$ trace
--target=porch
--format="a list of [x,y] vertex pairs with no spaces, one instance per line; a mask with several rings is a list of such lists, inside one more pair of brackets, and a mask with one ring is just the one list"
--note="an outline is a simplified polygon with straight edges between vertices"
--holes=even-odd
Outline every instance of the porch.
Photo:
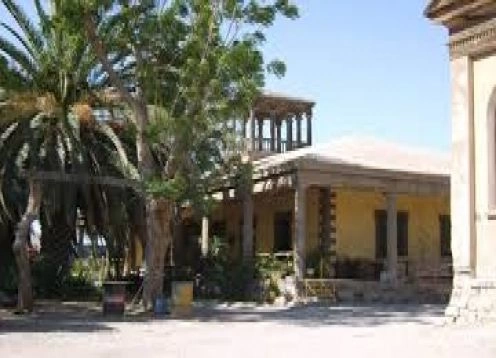
[[[226,237],[231,247],[232,255],[245,262],[252,262],[255,256],[271,254],[291,262],[299,296],[317,295],[316,291],[335,292],[339,298],[346,296],[357,298],[371,296],[370,301],[392,290],[415,291],[419,293],[434,289],[447,293],[451,283],[451,264],[449,248],[449,180],[447,175],[439,172],[441,165],[434,165],[423,172],[408,171],[392,168],[368,167],[336,159],[316,158],[313,147],[286,154],[286,161],[279,156],[257,162],[252,195],[237,198],[233,190],[225,195],[217,210],[203,224],[202,247],[208,247],[208,238],[215,235]],[[216,232],[217,227],[222,227],[222,232]],[[420,164],[415,170],[423,170]]]

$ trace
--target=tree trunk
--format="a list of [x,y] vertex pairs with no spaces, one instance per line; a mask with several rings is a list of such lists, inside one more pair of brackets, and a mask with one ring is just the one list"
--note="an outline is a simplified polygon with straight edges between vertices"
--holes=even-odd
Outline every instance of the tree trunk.
[[29,195],[27,207],[16,229],[13,247],[18,273],[18,309],[20,313],[31,312],[33,307],[33,299],[32,284],[28,248],[28,240],[30,232],[30,228],[33,221],[38,217],[40,204],[41,204],[42,188],[40,183],[30,180],[29,183]]
[[162,199],[150,199],[147,203],[147,213],[148,239],[146,247],[146,273],[143,292],[143,304],[146,309],[150,309],[153,305],[156,298],[161,296],[163,292],[164,272],[165,257],[169,243],[171,242],[171,232],[170,227],[173,211],[173,204],[169,201]]
[[[111,82],[122,98],[132,109],[134,113],[137,127],[136,143],[138,168],[142,180],[146,181],[151,178],[155,170],[154,161],[149,147],[144,139],[144,132],[149,122],[149,118],[146,100],[142,94],[132,96],[109,61],[108,51],[96,32],[97,27],[92,18],[92,13],[83,13],[84,26],[89,41]],[[162,284],[163,257],[162,253],[170,240],[170,230],[162,228],[168,228],[172,211],[166,214],[168,220],[160,222],[155,212],[156,207],[160,206],[156,200],[145,195],[146,221],[148,225],[145,252],[147,269],[143,292],[143,302],[146,308],[150,308],[156,298],[161,292]],[[142,56],[139,49],[135,49],[135,55],[139,69]],[[173,206],[169,205],[165,206],[169,208]]]

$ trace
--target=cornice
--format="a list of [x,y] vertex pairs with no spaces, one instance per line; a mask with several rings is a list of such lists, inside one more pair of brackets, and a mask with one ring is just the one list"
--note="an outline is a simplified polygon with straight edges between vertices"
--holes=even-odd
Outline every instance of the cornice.
[[463,56],[478,56],[492,51],[496,51],[496,18],[480,24],[456,33],[450,36],[449,45],[451,58],[457,58]]

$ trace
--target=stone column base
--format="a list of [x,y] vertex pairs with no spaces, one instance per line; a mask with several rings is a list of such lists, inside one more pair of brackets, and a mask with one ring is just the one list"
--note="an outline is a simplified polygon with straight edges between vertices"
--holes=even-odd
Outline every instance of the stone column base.
[[454,279],[453,290],[449,305],[444,313],[449,323],[453,323],[468,324],[490,322],[496,322],[496,279],[479,279],[467,277],[459,277]]

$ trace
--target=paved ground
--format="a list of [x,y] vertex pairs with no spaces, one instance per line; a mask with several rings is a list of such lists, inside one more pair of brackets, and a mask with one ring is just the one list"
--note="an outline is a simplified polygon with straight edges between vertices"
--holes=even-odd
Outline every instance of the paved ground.
[[451,357],[496,357],[496,326],[476,327],[462,327],[444,326],[441,316],[442,306],[414,306],[410,305],[394,306],[374,305],[322,307],[316,306],[297,307],[283,309],[260,307],[215,305],[203,306],[196,309],[193,317],[186,319],[153,319],[149,317],[134,316],[112,321],[104,320],[94,306],[55,305],[41,306],[33,316],[20,318],[0,309],[0,357],[73,358],[86,357],[150,358],[159,357],[258,357],[370,357]]

